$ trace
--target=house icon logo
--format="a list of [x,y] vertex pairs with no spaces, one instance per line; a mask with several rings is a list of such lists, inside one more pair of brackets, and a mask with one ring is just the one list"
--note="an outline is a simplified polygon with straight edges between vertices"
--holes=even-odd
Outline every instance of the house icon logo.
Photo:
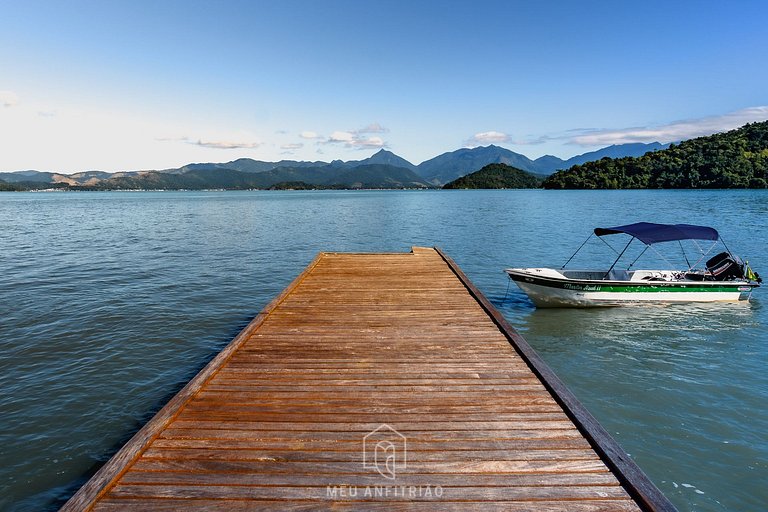
[[383,424],[363,437],[363,468],[374,469],[383,477],[392,480],[396,479],[396,472],[406,468],[407,452],[407,438],[387,424]]

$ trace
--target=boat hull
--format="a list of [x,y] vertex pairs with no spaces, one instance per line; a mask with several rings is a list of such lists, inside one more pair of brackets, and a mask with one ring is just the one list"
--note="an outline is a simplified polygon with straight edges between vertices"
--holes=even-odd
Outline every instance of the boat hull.
[[558,276],[556,271],[549,269],[507,269],[506,273],[529,297],[537,307],[600,307],[642,304],[706,302],[730,302],[747,301],[757,284],[743,281],[717,282],[706,282],[685,280],[673,281],[627,281],[605,280],[579,280]]

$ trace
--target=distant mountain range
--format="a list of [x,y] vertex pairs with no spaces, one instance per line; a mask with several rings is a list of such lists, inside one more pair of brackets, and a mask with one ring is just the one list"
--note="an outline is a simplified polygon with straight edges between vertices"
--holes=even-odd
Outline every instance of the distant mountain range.
[[639,143],[613,145],[596,151],[575,156],[567,160],[563,160],[549,154],[533,160],[521,154],[493,145],[468,149],[461,149],[440,155],[424,162],[417,166],[416,172],[430,183],[439,186],[476,171],[491,163],[502,163],[534,174],[549,175],[556,171],[570,168],[574,165],[601,159],[605,157],[615,158],[627,156],[640,156],[648,152],[666,148],[668,146],[655,142],[647,144]]
[[179,168],[153,171],[130,171],[111,173],[100,171],[89,171],[72,174],[36,171],[32,170],[0,173],[0,189],[29,189],[52,188],[100,190],[127,189],[217,189],[318,188],[421,188],[438,187],[457,178],[474,172],[490,164],[506,164],[532,173],[548,175],[558,170],[607,157],[637,156],[667,147],[659,143],[614,145],[565,160],[549,155],[534,160],[504,148],[493,145],[449,152],[415,165],[393,153],[383,149],[366,159],[358,161],[311,162],[287,160],[268,162],[244,158],[224,163],[192,163]]

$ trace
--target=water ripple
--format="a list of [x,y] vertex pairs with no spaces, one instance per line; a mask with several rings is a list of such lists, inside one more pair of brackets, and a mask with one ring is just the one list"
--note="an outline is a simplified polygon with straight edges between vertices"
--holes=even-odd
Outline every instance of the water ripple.
[[[55,509],[309,263],[318,251],[407,251],[412,245],[439,246],[452,256],[681,510],[759,510],[766,502],[762,483],[768,479],[768,430],[765,327],[768,314],[762,303],[762,289],[750,305],[589,310],[537,310],[501,271],[507,266],[560,265],[594,225],[647,220],[714,224],[727,234],[730,245],[748,255],[756,269],[768,269],[764,246],[768,217],[758,214],[768,196],[760,191],[688,193],[677,191],[558,192],[532,191],[467,192],[293,192],[0,194],[0,385],[5,392],[0,396],[0,510]],[[630,203],[643,204],[654,216],[638,219],[625,207]],[[717,218],[707,207],[718,203]]]

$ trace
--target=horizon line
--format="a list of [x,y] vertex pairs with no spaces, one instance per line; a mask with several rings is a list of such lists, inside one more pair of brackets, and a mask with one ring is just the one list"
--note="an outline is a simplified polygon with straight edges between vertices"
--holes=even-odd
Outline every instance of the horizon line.
[[654,140],[653,142],[629,142],[621,144],[611,144],[598,149],[575,154],[565,159],[549,154],[543,155],[536,158],[532,158],[522,153],[517,152],[498,144],[491,143],[487,145],[466,146],[450,151],[446,151],[416,164],[389,149],[383,147],[369,156],[360,160],[344,160],[337,158],[329,161],[319,160],[296,160],[290,159],[274,160],[261,160],[249,157],[242,157],[220,162],[211,161],[203,162],[188,162],[179,166],[160,169],[123,169],[112,171],[107,171],[99,169],[85,169],[71,172],[33,169],[20,169],[9,171],[0,171],[0,174],[16,174],[33,172],[63,175],[72,175],[91,172],[101,172],[111,174],[127,172],[161,172],[175,170],[192,165],[216,164],[217,165],[244,160],[276,164],[282,162],[289,162],[323,164],[330,165],[335,162],[347,164],[351,162],[362,162],[382,152],[386,152],[404,160],[411,165],[416,167],[441,156],[465,150],[485,149],[495,147],[526,158],[532,162],[545,158],[555,158],[563,162],[579,156],[597,152],[613,147],[641,144],[646,146],[656,144],[663,146],[668,145]]

